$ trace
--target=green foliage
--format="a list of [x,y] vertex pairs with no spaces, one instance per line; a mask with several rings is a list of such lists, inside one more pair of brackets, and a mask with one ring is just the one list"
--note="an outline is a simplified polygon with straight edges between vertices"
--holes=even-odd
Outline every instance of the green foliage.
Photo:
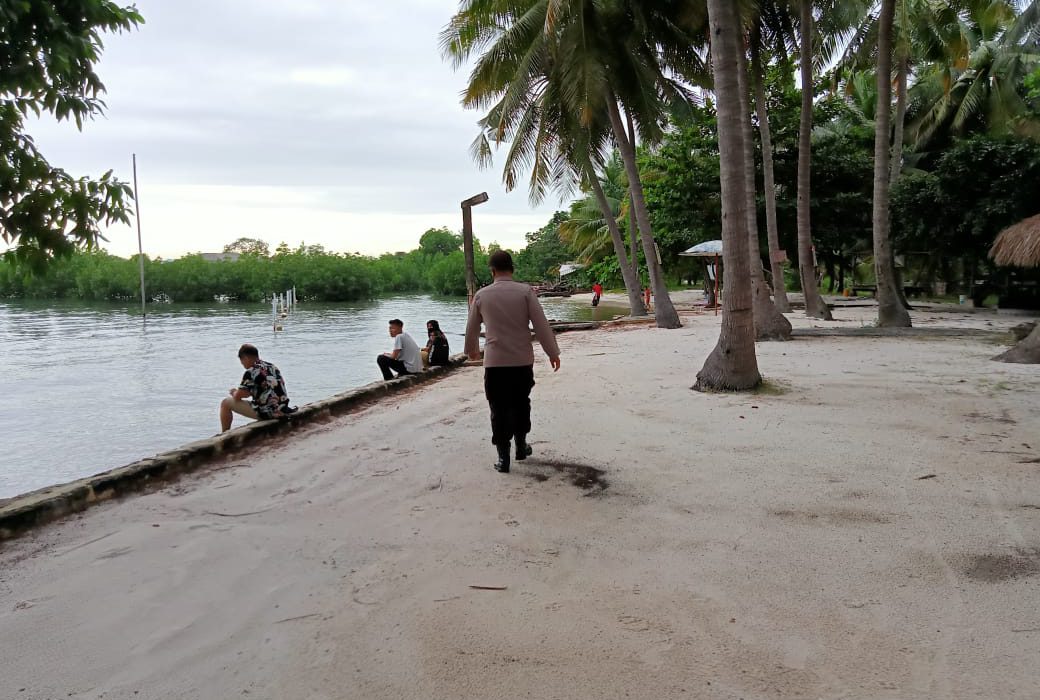
[[80,129],[84,121],[102,113],[104,87],[94,70],[102,49],[101,33],[130,30],[144,21],[133,6],[123,8],[109,0],[83,0],[76,2],[4,1],[0,10],[0,204],[0,236],[10,246],[2,255],[7,264],[21,264],[39,272],[56,256],[66,256],[79,247],[93,248],[101,237],[99,224],[129,223],[131,190],[107,172],[97,179],[77,178],[49,164],[25,130],[24,118],[49,113],[58,120],[72,119]]
[[[811,214],[813,238],[820,260],[847,260],[852,254],[872,249],[873,145],[873,127],[862,123],[855,114],[825,103],[818,106],[818,117],[831,119],[815,131],[812,143],[813,158],[811,198]],[[796,189],[786,187],[778,199],[778,215],[782,231],[790,234],[782,245],[794,259],[797,253],[794,233],[796,229]],[[779,155],[775,162],[778,182],[795,182],[797,167],[797,149],[793,152]]]
[[1024,87],[1026,91],[1025,97],[1029,114],[1032,120],[1040,120],[1040,68],[1038,68],[1024,79]]
[[463,239],[460,234],[456,234],[445,228],[434,228],[426,231],[420,238],[419,247],[423,254],[429,257],[441,255],[449,255],[454,252],[461,250],[463,246]]
[[527,244],[525,248],[514,255],[514,264],[516,268],[516,278],[534,283],[555,278],[561,264],[573,259],[573,252],[561,241],[559,229],[561,223],[567,220],[569,214],[558,210],[544,227],[536,231],[527,233],[525,237]]
[[[572,202],[567,217],[560,224],[560,238],[573,253],[575,259],[585,264],[599,260],[608,255],[615,254],[608,222],[604,217],[596,195],[590,190],[585,196]],[[633,218],[629,209],[629,192],[627,175],[619,152],[615,149],[610,158],[601,165],[595,174],[615,220],[624,236]]]
[[[666,271],[683,274],[690,264],[677,254],[696,243],[721,238],[721,204],[716,114],[711,102],[693,111],[691,120],[678,123],[652,154],[644,154],[641,161],[647,197],[654,220],[654,226]],[[819,257],[837,261],[870,246],[873,163],[873,128],[840,98],[826,95],[816,101],[814,119],[817,125],[813,141],[812,222]],[[780,243],[796,266],[796,188],[800,95],[780,69],[774,69],[768,74],[770,121],[773,136]],[[757,155],[760,239],[764,243],[765,218],[760,155]]]
[[624,286],[623,279],[617,255],[611,255],[592,264],[568,277],[569,283],[582,287],[589,287],[597,281],[608,288]]
[[[196,253],[170,261],[145,259],[146,295],[149,299],[183,302],[208,302],[218,297],[257,302],[295,286],[300,299],[315,301],[346,301],[369,298],[382,293],[425,292],[449,295],[466,294],[463,251],[457,249],[431,255],[422,246],[409,252],[389,253],[376,257],[329,253],[320,245],[301,244],[294,250],[282,242],[272,257],[261,254],[263,241],[240,239],[225,247],[226,252],[247,251],[236,260],[209,260]],[[96,250],[74,252],[53,262],[38,275],[8,261],[0,262],[0,297],[49,298],[71,298],[96,301],[138,299],[139,292],[138,258],[122,258]],[[475,271],[479,285],[491,283],[487,254],[475,240]],[[443,241],[462,238],[448,231],[433,229],[423,236],[420,242]]]
[[1040,182],[1040,144],[1031,141],[978,136],[957,141],[939,157],[932,172],[906,173],[892,190],[893,235],[904,249],[931,251],[939,256],[983,259],[1000,230],[1040,211],[1036,182]]
[[676,129],[667,135],[659,148],[652,153],[643,153],[639,164],[645,173],[644,190],[662,260],[666,267],[676,264],[678,253],[697,243],[721,238],[721,205],[718,138],[715,110],[711,104],[692,109],[689,119],[677,124]]
[[258,255],[266,257],[270,255],[269,245],[264,240],[247,237],[241,237],[230,243],[225,245],[223,250],[226,254],[236,252],[245,255]]
[[917,80],[910,90],[909,131],[915,138],[918,150],[927,151],[943,150],[955,138],[985,132],[995,136],[1012,134],[1038,136],[1040,125],[1026,98],[1029,78],[1040,67],[1040,48],[1035,40],[1040,27],[1040,8],[1035,1],[1016,14],[1013,2],[967,2],[966,12],[955,18],[956,31],[946,60],[938,60],[918,71]]

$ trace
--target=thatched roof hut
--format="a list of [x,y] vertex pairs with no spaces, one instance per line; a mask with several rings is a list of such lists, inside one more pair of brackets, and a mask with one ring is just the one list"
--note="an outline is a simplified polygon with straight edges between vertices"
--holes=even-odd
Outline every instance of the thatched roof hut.
[[[1035,215],[1005,229],[999,234],[990,251],[990,257],[999,265],[1026,267],[1040,267],[1040,215]],[[1006,352],[993,358],[998,361],[1035,364],[1040,363],[1040,324],[1037,324],[1028,336]]]
[[1000,266],[1033,267],[1040,266],[1040,214],[1024,220],[1005,229],[999,234],[990,250],[989,256]]

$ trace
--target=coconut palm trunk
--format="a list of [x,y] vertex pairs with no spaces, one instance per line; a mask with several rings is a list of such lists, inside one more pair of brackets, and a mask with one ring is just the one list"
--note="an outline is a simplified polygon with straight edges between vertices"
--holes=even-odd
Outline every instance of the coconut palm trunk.
[[630,263],[637,279],[639,278],[639,272],[638,251],[640,243],[640,236],[637,223],[635,219],[635,207],[634,200],[630,193],[629,198],[629,214],[628,218],[629,230],[630,256]]
[[787,296],[783,264],[780,259],[780,252],[776,205],[776,191],[771,130],[769,122],[762,66],[759,51],[759,37],[754,37],[751,44],[752,68],[756,106],[762,149],[762,162],[768,249],[773,286],[774,303],[778,311],[785,313],[792,310]]
[[[894,187],[901,173],[903,153],[905,118],[906,120],[909,63],[908,48],[904,41],[900,42],[897,71],[896,90],[896,110],[894,118],[890,187]],[[905,293],[901,276],[894,264],[894,255],[893,258],[892,275],[895,282],[895,291],[901,305],[907,310],[911,308]]]
[[742,118],[740,124],[742,134],[745,186],[749,273],[751,282],[756,340],[790,340],[792,326],[788,319],[781,314],[771,299],[762,270],[758,228],[756,196],[757,192],[754,163],[754,150],[748,80],[748,67],[745,53],[741,44],[737,53],[738,62],[737,81]]
[[[638,280],[639,274],[638,250],[639,244],[639,229],[634,215],[635,207],[634,199],[631,194],[631,188],[629,188],[629,214],[628,218],[631,250],[630,257],[631,265]],[[635,126],[630,112],[626,111],[626,118],[629,136],[634,148],[637,144]]]
[[813,24],[811,0],[801,0],[800,27],[800,60],[802,99],[799,140],[797,210],[799,274],[805,302],[806,316],[828,320],[833,320],[830,311],[820,295],[817,283],[813,244],[811,234],[811,201],[810,197],[811,175],[811,135],[813,119],[813,91],[812,40]]
[[889,142],[891,113],[891,93],[892,41],[895,0],[882,0],[879,18],[877,70],[878,104],[875,125],[875,157],[873,203],[873,247],[877,288],[878,312],[878,325],[882,327],[909,327],[911,323],[910,316],[898,297],[894,272],[894,261],[890,238],[889,189],[892,176],[891,169],[892,147]]
[[681,324],[678,314],[671,301],[662,269],[658,259],[654,238],[636,161],[635,149],[627,136],[616,101],[611,96],[606,102],[613,133],[619,148],[629,181],[629,186],[634,205],[635,213],[647,266],[655,299],[655,306],[654,310],[657,326],[661,328],[680,328]]
[[1010,363],[1031,364],[1040,364],[1040,324],[1039,322],[1029,334],[1010,349],[991,359],[998,361]]
[[748,390],[762,383],[755,352],[755,334],[751,283],[749,275],[746,200],[745,160],[741,122],[747,117],[741,106],[738,81],[740,24],[734,3],[729,0],[708,0],[711,42],[711,53],[717,99],[722,209],[723,250],[726,290],[718,342],[698,374],[693,388],[697,390]]
[[647,311],[643,301],[640,282],[637,274],[629,262],[626,250],[626,243],[612,209],[595,172],[590,172],[588,179],[610,233],[619,264],[629,300],[630,310],[630,316],[647,316]]

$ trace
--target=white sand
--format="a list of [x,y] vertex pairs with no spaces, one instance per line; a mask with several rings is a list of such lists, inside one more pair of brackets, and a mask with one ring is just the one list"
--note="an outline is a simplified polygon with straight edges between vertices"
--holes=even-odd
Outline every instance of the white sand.
[[[1040,369],[989,362],[999,347],[977,339],[809,338],[759,345],[761,371],[787,392],[779,395],[704,395],[688,389],[717,336],[717,318],[702,313],[674,332],[645,327],[562,335],[563,369],[557,374],[538,364],[532,440],[536,455],[508,476],[494,473],[480,369],[471,368],[362,412],[306,431],[157,492],[105,505],[12,543],[0,550],[0,698],[326,699],[587,698],[1036,698],[1040,687]],[[979,314],[915,314],[916,325],[1006,327],[1023,319]],[[606,488],[574,485],[563,464],[599,466]],[[838,309],[835,327],[863,326],[873,312]],[[474,590],[470,585],[507,586],[501,591]]]

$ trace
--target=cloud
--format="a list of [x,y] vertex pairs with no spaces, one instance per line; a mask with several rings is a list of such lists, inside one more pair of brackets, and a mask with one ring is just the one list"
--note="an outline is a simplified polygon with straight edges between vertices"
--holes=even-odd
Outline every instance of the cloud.
[[[145,251],[170,256],[187,251],[216,249],[241,235],[256,235],[272,241],[321,243],[331,250],[373,252],[413,248],[424,229],[437,226],[459,227],[458,202],[484,190],[492,197],[476,214],[491,229],[478,233],[480,239],[518,248],[525,233],[545,224],[558,201],[531,209],[525,192],[504,193],[500,171],[478,171],[467,153],[480,115],[461,109],[457,99],[467,77],[440,59],[437,35],[458,6],[454,0],[397,0],[383,3],[225,0],[221,2],[141,0],[136,4],[147,22],[137,32],[105,37],[106,48],[98,71],[107,87],[107,116],[86,125],[83,132],[42,119],[29,128],[49,160],[75,174],[97,174],[113,167],[123,180],[130,180],[130,153],[137,153]],[[110,250],[120,255],[136,252],[136,233],[123,226],[108,232]]]

